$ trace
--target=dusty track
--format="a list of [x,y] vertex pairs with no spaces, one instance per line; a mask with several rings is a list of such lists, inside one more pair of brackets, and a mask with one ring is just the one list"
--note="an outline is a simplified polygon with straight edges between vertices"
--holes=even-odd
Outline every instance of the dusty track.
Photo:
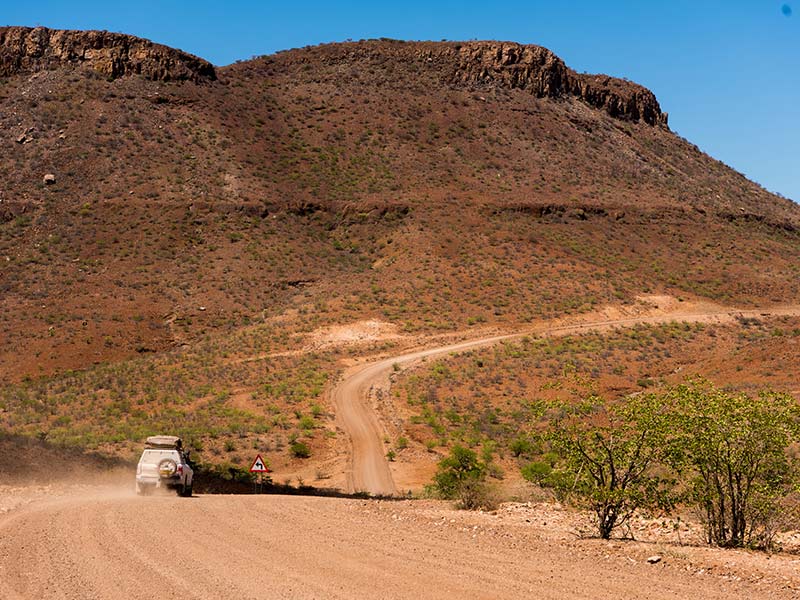
[[468,350],[530,335],[545,336],[567,335],[587,331],[599,331],[619,327],[630,327],[642,324],[658,324],[676,321],[683,322],[723,323],[734,321],[737,317],[754,318],[766,316],[800,316],[800,306],[788,306],[775,308],[743,310],[710,308],[699,310],[694,308],[673,310],[660,314],[648,314],[624,318],[591,320],[563,325],[533,327],[524,331],[469,340],[445,346],[415,351],[356,367],[347,372],[331,394],[340,422],[350,439],[350,452],[346,469],[347,491],[365,491],[375,494],[395,494],[396,490],[383,444],[384,430],[374,406],[376,399],[375,390],[388,390],[390,374],[426,358]]
[[[0,599],[50,600],[187,598],[244,599],[267,598],[595,598],[789,598],[799,583],[789,556],[768,558],[743,552],[707,551],[701,548],[655,547],[651,544],[581,540],[544,524],[533,508],[522,507],[494,515],[454,511],[439,503],[400,501],[396,502],[272,496],[212,496],[183,499],[172,497],[137,498],[128,490],[86,490],[62,497],[36,501],[0,517]],[[658,550],[666,558],[658,565],[648,565],[644,559]]]

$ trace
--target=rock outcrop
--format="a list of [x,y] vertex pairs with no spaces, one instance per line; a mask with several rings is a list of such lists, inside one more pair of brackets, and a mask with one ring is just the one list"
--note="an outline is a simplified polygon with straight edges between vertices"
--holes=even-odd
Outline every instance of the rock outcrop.
[[589,75],[579,74],[567,67],[560,58],[547,49],[539,46],[499,42],[472,42],[457,46],[459,62],[455,76],[456,81],[463,84],[495,84],[510,88],[524,89],[539,97],[559,97],[570,95],[579,98],[591,106],[605,110],[612,117],[633,121],[643,121],[651,125],[667,125],[667,114],[662,112],[654,94],[643,86],[624,80],[602,75]]
[[136,74],[155,81],[185,81],[202,82],[216,79],[215,69],[209,62],[184,52],[129,35],[100,31],[53,30],[45,28],[7,27],[0,29],[0,76],[9,76],[19,73],[60,68],[66,66],[84,65],[111,79]]
[[311,65],[316,62],[333,63],[351,67],[361,61],[370,63],[370,68],[380,67],[386,69],[387,65],[401,63],[418,66],[422,63],[444,83],[457,86],[496,87],[525,90],[538,97],[560,98],[575,97],[595,108],[603,110],[614,118],[666,127],[668,116],[662,111],[654,94],[645,87],[622,79],[601,75],[579,74],[567,67],[559,57],[544,47],[507,42],[484,41],[466,42],[409,42],[381,39],[319,46],[303,49],[302,53],[290,57],[284,52],[282,58]]

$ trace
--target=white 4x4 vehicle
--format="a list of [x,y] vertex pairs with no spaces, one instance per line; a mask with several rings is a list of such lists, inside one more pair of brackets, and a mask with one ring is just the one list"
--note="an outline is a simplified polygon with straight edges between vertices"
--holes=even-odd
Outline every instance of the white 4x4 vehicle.
[[174,436],[153,436],[147,438],[145,448],[138,463],[136,475],[136,492],[140,495],[146,495],[158,488],[165,488],[177,490],[178,494],[185,497],[192,497],[193,471],[188,462],[188,453],[183,452],[181,439]]

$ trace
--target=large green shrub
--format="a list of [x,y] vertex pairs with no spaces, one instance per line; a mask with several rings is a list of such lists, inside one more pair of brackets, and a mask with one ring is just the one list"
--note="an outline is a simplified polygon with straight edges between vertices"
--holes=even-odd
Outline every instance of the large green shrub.
[[771,545],[774,521],[781,516],[782,502],[798,486],[798,462],[789,453],[790,445],[798,441],[798,425],[800,414],[796,400],[787,394],[763,392],[757,396],[722,391],[705,382],[695,382],[671,389],[663,398],[670,411],[670,422],[675,432],[672,444],[671,464],[687,478],[688,500],[699,509],[705,525],[707,542],[722,546],[747,546],[767,548]]
[[455,499],[463,485],[467,482],[484,480],[485,476],[485,466],[479,459],[475,452],[460,445],[455,445],[451,450],[450,455],[439,462],[436,475],[434,477],[434,486],[441,498],[448,499]]
[[542,460],[526,465],[522,472],[526,479],[554,489],[559,496],[591,510],[595,517],[599,535],[606,540],[614,529],[627,523],[636,510],[645,507],[668,507],[671,499],[669,482],[658,468],[665,455],[667,424],[661,405],[654,396],[641,396],[623,404],[612,405],[594,395],[581,405],[561,405],[552,407],[548,414],[548,430],[544,437],[552,452]]
[[455,445],[451,450],[450,455],[439,462],[433,485],[433,491],[441,498],[455,500],[458,508],[470,510],[485,509],[490,510],[495,508],[498,502],[496,496],[486,480],[488,470],[487,464],[479,459],[477,453],[460,445]]

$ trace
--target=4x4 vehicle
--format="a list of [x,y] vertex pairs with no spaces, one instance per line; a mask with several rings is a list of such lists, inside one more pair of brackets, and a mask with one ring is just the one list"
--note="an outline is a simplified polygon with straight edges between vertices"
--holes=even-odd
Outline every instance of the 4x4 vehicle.
[[162,436],[148,437],[137,467],[136,478],[136,492],[140,495],[146,495],[158,488],[175,489],[180,496],[188,497],[192,496],[193,471],[188,461],[188,452],[183,451],[181,438],[173,436]]

